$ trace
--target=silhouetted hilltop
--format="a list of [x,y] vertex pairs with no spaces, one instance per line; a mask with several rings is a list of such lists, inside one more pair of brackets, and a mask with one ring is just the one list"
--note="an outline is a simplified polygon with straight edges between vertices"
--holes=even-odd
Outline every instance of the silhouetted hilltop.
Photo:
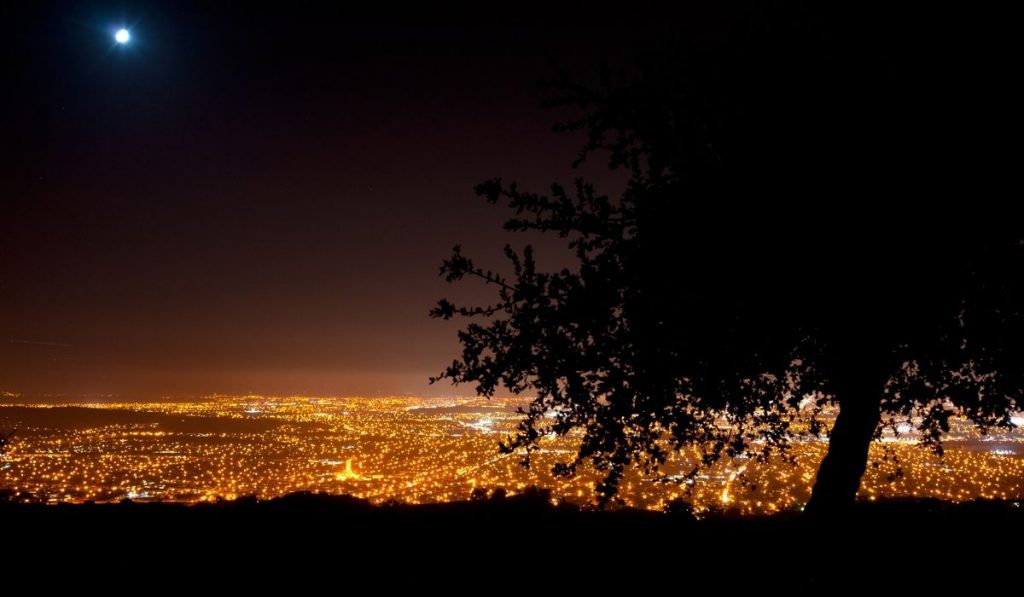
[[[264,577],[309,582],[324,575],[367,575],[396,589],[408,583],[443,588],[453,584],[495,589],[523,581],[537,589],[600,590],[608,583],[627,583],[636,588],[667,590],[714,586],[726,591],[741,587],[805,590],[839,581],[850,587],[968,586],[979,589],[1016,583],[1008,562],[1018,553],[1013,544],[1024,529],[1024,510],[1018,502],[976,502],[956,504],[927,500],[907,500],[862,504],[849,519],[811,524],[795,513],[770,517],[739,517],[719,514],[696,520],[684,508],[672,514],[632,510],[586,511],[567,505],[552,505],[544,491],[522,495],[429,505],[386,504],[378,506],[351,496],[299,493],[268,500],[249,498],[193,505],[126,501],[116,504],[49,505],[0,502],[8,562],[58,558],[60,565],[89,570],[95,566],[118,566],[127,574],[155,574],[153,567],[187,562],[189,569],[213,578],[249,583]],[[855,569],[834,567],[840,556],[856,563]]]

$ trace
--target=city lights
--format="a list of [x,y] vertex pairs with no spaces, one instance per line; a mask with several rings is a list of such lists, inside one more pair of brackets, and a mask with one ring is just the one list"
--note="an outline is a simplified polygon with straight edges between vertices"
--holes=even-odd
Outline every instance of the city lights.
[[[17,433],[0,467],[0,488],[27,493],[48,502],[116,501],[121,500],[207,501],[253,495],[264,499],[301,490],[349,494],[379,503],[389,500],[417,503],[467,500],[475,489],[487,491],[502,487],[512,495],[531,486],[549,487],[555,497],[577,503],[592,502],[596,473],[585,471],[571,480],[550,475],[551,464],[570,457],[575,448],[573,436],[546,440],[530,471],[520,466],[518,457],[498,454],[497,442],[514,429],[523,400],[497,399],[342,398],[217,396],[187,401],[28,404],[8,395],[0,407],[0,427],[17,426]],[[979,498],[1024,500],[1024,437],[1015,431],[980,438],[968,424],[957,424],[948,438],[945,457],[939,458],[906,438],[875,444],[861,491],[862,499],[909,496],[961,501]],[[689,483],[679,473],[688,469],[692,458],[682,453],[666,466],[667,480],[646,479],[634,471],[620,485],[625,505],[658,510],[677,497],[691,502],[698,513],[713,509],[760,515],[799,509],[807,499],[827,443],[820,440],[794,444],[795,466],[780,460],[762,464],[741,458],[720,462]]]

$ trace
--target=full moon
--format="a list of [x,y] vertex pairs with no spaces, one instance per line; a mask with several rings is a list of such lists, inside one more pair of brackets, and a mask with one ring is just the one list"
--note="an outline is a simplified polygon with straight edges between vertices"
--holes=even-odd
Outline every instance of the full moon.
[[130,39],[130,32],[126,29],[122,28],[116,32],[114,37],[116,42],[120,44],[126,44]]

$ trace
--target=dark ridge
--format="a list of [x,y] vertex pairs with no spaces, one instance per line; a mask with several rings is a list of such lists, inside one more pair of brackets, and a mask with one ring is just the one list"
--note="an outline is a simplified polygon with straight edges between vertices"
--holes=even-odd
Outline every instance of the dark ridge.
[[[861,504],[843,521],[813,522],[794,514],[765,517],[740,517],[718,514],[697,520],[682,507],[671,513],[630,510],[588,511],[565,505],[552,505],[546,492],[536,491],[524,495],[428,505],[390,503],[378,506],[351,496],[299,493],[268,500],[249,498],[193,505],[131,502],[50,506],[9,501],[0,503],[0,513],[9,563],[59,555],[64,565],[84,570],[96,566],[117,567],[129,576],[165,573],[185,561],[191,570],[213,580],[249,583],[265,577],[299,584],[329,577],[338,582],[356,576],[393,586],[500,588],[508,583],[552,590],[602,590],[607,583],[650,590],[717,587],[727,594],[738,588],[786,589],[800,592],[842,581],[847,587],[974,587],[979,589],[1015,583],[1007,563],[1018,551],[1000,545],[1024,532],[1024,511],[1019,502],[983,501],[955,504],[931,500],[900,500]],[[857,572],[874,568],[868,577]]]

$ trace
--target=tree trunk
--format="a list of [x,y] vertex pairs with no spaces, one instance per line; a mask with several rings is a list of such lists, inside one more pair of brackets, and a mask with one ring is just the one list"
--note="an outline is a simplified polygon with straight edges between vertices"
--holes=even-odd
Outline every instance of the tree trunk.
[[840,411],[830,434],[828,452],[820,464],[810,500],[804,509],[807,516],[821,516],[842,515],[853,507],[862,476],[867,466],[869,447],[880,420],[880,406],[882,394],[882,382],[868,371],[861,371],[860,375],[838,386]]

